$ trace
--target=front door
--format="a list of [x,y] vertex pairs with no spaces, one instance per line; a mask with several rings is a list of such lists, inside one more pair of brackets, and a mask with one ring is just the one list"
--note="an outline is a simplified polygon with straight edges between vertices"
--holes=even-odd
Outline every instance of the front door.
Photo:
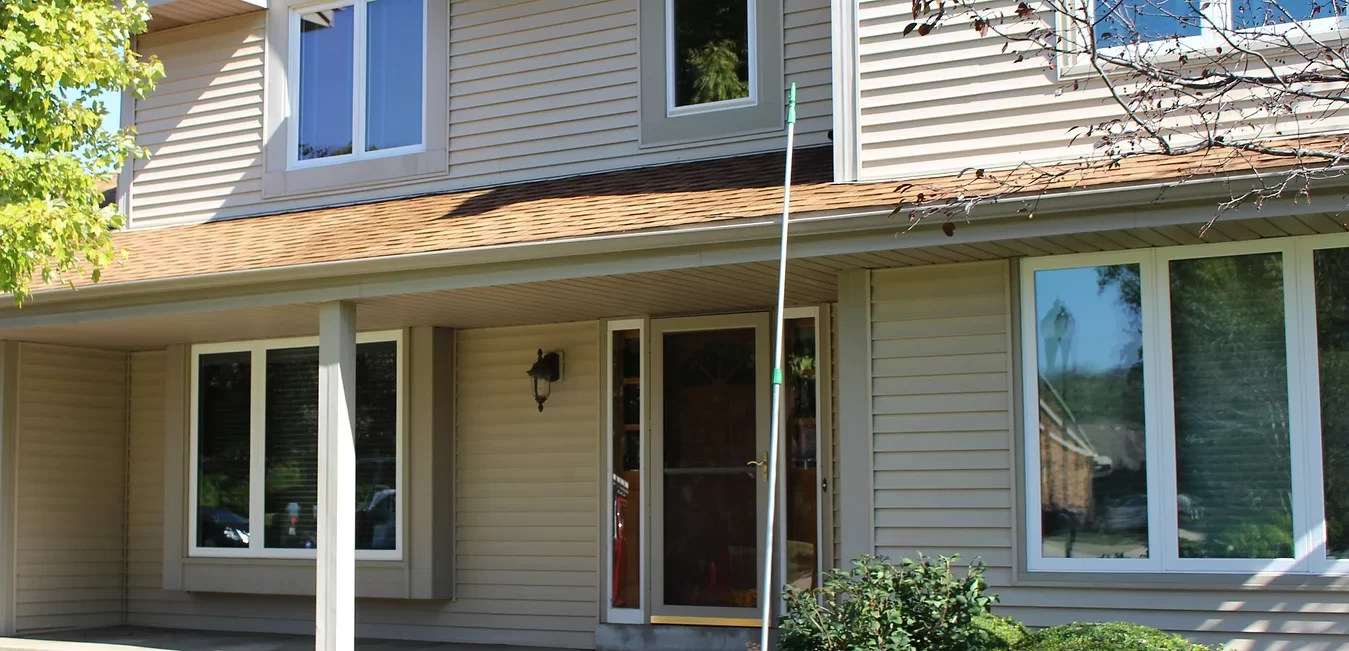
[[652,404],[653,507],[653,623],[756,625],[760,614],[767,487],[765,462],[768,447],[770,374],[769,317],[764,314],[653,320],[652,324],[652,369],[660,388]]

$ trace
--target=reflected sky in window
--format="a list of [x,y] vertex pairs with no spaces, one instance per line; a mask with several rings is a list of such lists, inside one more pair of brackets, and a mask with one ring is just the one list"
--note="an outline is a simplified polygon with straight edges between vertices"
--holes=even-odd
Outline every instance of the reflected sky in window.
[[1185,0],[1098,0],[1096,4],[1095,29],[1098,44],[1103,47],[1115,46],[1139,42],[1156,41],[1181,36],[1192,36],[1201,34],[1203,24],[1200,17],[1199,3]]
[[1236,28],[1243,29],[1320,18],[1324,18],[1344,14],[1344,0],[1281,0],[1274,2],[1267,0],[1234,0],[1232,9],[1233,23]]
[[301,15],[300,38],[300,54],[299,129],[298,160],[309,160],[352,153],[353,142],[353,87],[354,7],[339,8]]
[[368,3],[367,96],[367,117],[366,150],[373,151],[420,144],[422,137],[422,63],[423,55],[422,0],[376,0]]

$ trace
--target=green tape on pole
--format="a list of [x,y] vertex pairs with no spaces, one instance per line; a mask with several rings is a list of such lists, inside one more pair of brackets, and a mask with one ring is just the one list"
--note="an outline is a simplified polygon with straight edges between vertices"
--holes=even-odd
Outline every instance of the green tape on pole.
[[772,383],[775,385],[781,385],[783,382],[783,374],[781,368],[774,368],[772,376]]
[[786,123],[793,124],[796,122],[796,83],[792,83],[790,87],[788,102]]

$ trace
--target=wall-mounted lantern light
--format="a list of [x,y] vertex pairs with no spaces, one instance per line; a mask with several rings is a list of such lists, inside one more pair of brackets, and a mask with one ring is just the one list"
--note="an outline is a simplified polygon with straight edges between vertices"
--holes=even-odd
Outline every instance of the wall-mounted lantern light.
[[538,359],[529,370],[528,374],[532,382],[533,395],[538,405],[538,410],[542,413],[544,404],[551,392],[551,384],[560,380],[562,375],[562,354],[558,352],[545,353],[540,349],[538,353]]

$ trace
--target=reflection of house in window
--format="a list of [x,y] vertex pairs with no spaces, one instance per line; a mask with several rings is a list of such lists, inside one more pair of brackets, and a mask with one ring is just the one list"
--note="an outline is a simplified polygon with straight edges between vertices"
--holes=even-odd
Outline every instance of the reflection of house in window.
[[[1041,387],[1039,404],[1041,479],[1041,500],[1046,524],[1064,517],[1071,517],[1079,521],[1085,521],[1094,515],[1092,506],[1094,499],[1092,479],[1099,455],[1076,421],[1073,413],[1060,394],[1042,375],[1040,381]],[[1110,460],[1105,457],[1106,471]]]
[[1098,534],[1133,532],[1145,534],[1139,543],[1144,544],[1147,525],[1144,434],[1142,429],[1107,421],[1081,423],[1062,392],[1041,375],[1039,396],[1041,499],[1043,533],[1056,538],[1068,533],[1068,539],[1061,542],[1065,556],[1132,555],[1139,552],[1123,540],[1101,539],[1099,535],[1079,540],[1076,534],[1091,532]]

